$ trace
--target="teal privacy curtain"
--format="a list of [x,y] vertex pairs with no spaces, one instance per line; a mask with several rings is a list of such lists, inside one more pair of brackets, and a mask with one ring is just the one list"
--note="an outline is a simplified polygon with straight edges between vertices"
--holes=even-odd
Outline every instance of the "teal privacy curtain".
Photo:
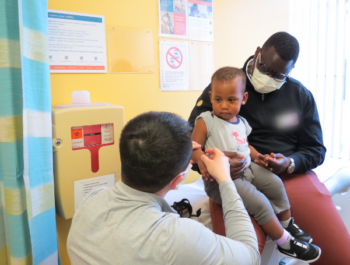
[[0,265],[11,264],[47,264],[54,265],[58,263],[54,199],[53,172],[52,163],[50,81],[48,60],[47,4],[46,0],[0,0]]

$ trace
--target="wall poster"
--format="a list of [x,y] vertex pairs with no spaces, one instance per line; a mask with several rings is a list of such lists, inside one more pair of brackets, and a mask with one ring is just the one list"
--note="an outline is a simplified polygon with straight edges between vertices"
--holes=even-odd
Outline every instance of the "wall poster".
[[50,73],[107,73],[106,44],[104,16],[56,10],[48,10],[48,37],[49,55]]
[[160,67],[161,91],[181,91],[188,90],[189,86],[188,63],[188,42],[177,42],[163,41],[161,40],[159,44],[160,56]]

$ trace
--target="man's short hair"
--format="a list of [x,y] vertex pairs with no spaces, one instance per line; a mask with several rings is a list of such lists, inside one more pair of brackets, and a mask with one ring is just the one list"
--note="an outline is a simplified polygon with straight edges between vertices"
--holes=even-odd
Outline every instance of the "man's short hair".
[[226,66],[219,69],[212,75],[211,81],[212,83],[215,79],[216,80],[220,82],[225,82],[238,78],[238,77],[242,79],[243,85],[245,89],[246,83],[246,76],[244,72],[240,69],[235,67]]
[[149,112],[140,115],[128,122],[122,131],[119,143],[122,168],[122,176],[123,180],[128,186],[141,191],[153,193],[159,191],[172,181],[179,173],[186,170],[192,154],[191,128],[187,121],[174,114],[163,112]]
[[286,32],[278,32],[269,37],[269,38],[264,44],[262,47],[262,50],[265,50],[273,46],[278,54],[282,60],[287,61],[293,60],[294,64],[297,61],[299,53],[299,43],[297,39],[293,36]]

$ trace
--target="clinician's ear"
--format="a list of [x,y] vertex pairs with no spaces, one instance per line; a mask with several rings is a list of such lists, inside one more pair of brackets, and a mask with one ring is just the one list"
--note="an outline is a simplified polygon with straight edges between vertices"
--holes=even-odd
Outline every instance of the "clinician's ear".
[[174,178],[170,184],[172,190],[175,190],[177,185],[178,185],[178,184],[183,178],[183,174],[181,174],[179,175]]
[[254,58],[254,62],[255,61],[261,49],[260,46],[258,46],[255,52],[254,56],[253,60]]
[[241,104],[244,105],[245,105],[246,101],[247,103],[248,98],[248,94],[246,91],[243,95],[243,99]]

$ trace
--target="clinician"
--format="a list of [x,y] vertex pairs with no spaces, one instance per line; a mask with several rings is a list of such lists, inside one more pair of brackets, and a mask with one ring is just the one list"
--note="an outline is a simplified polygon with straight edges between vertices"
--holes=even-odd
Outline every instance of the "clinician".
[[[241,107],[240,115],[247,119],[253,130],[248,139],[250,144],[254,146],[262,155],[274,153],[275,159],[267,158],[268,165],[266,168],[279,175],[283,180],[291,206],[291,210],[298,224],[314,238],[314,242],[323,250],[320,259],[314,264],[333,264],[342,265],[350,264],[350,237],[342,220],[334,205],[328,190],[310,170],[322,164],[325,157],[326,149],[323,144],[322,131],[315,101],[311,92],[295,79],[288,77],[294,67],[299,54],[299,44],[296,38],[285,32],[279,32],[272,35],[261,48],[257,47],[254,56],[249,57],[242,69],[246,74],[247,78],[246,90],[249,94],[249,98],[245,105]],[[198,99],[189,119],[190,123],[193,127],[196,117],[201,113],[207,111],[213,111],[208,93],[211,89],[211,83]],[[244,168],[244,161],[230,159],[232,179],[239,177]],[[264,247],[265,239],[258,238],[259,246]]]
[[175,115],[168,113],[149,112],[138,116],[129,122],[122,131],[120,141],[120,153],[122,168],[122,178],[113,188],[94,192],[86,198],[78,208],[74,216],[67,243],[69,256],[73,265],[80,264],[150,264],[154,265],[175,264],[181,265],[188,264],[209,264],[256,265],[260,264],[260,257],[258,249],[257,240],[252,224],[234,184],[230,176],[229,162],[223,153],[216,149],[206,150],[214,156],[212,160],[203,155],[202,159],[210,173],[217,181],[222,194],[223,208],[225,215],[226,233],[227,237],[217,235],[197,221],[186,218],[181,218],[167,203],[164,198],[168,191],[176,189],[185,179],[190,169],[190,159],[192,154],[191,129],[187,122]]

